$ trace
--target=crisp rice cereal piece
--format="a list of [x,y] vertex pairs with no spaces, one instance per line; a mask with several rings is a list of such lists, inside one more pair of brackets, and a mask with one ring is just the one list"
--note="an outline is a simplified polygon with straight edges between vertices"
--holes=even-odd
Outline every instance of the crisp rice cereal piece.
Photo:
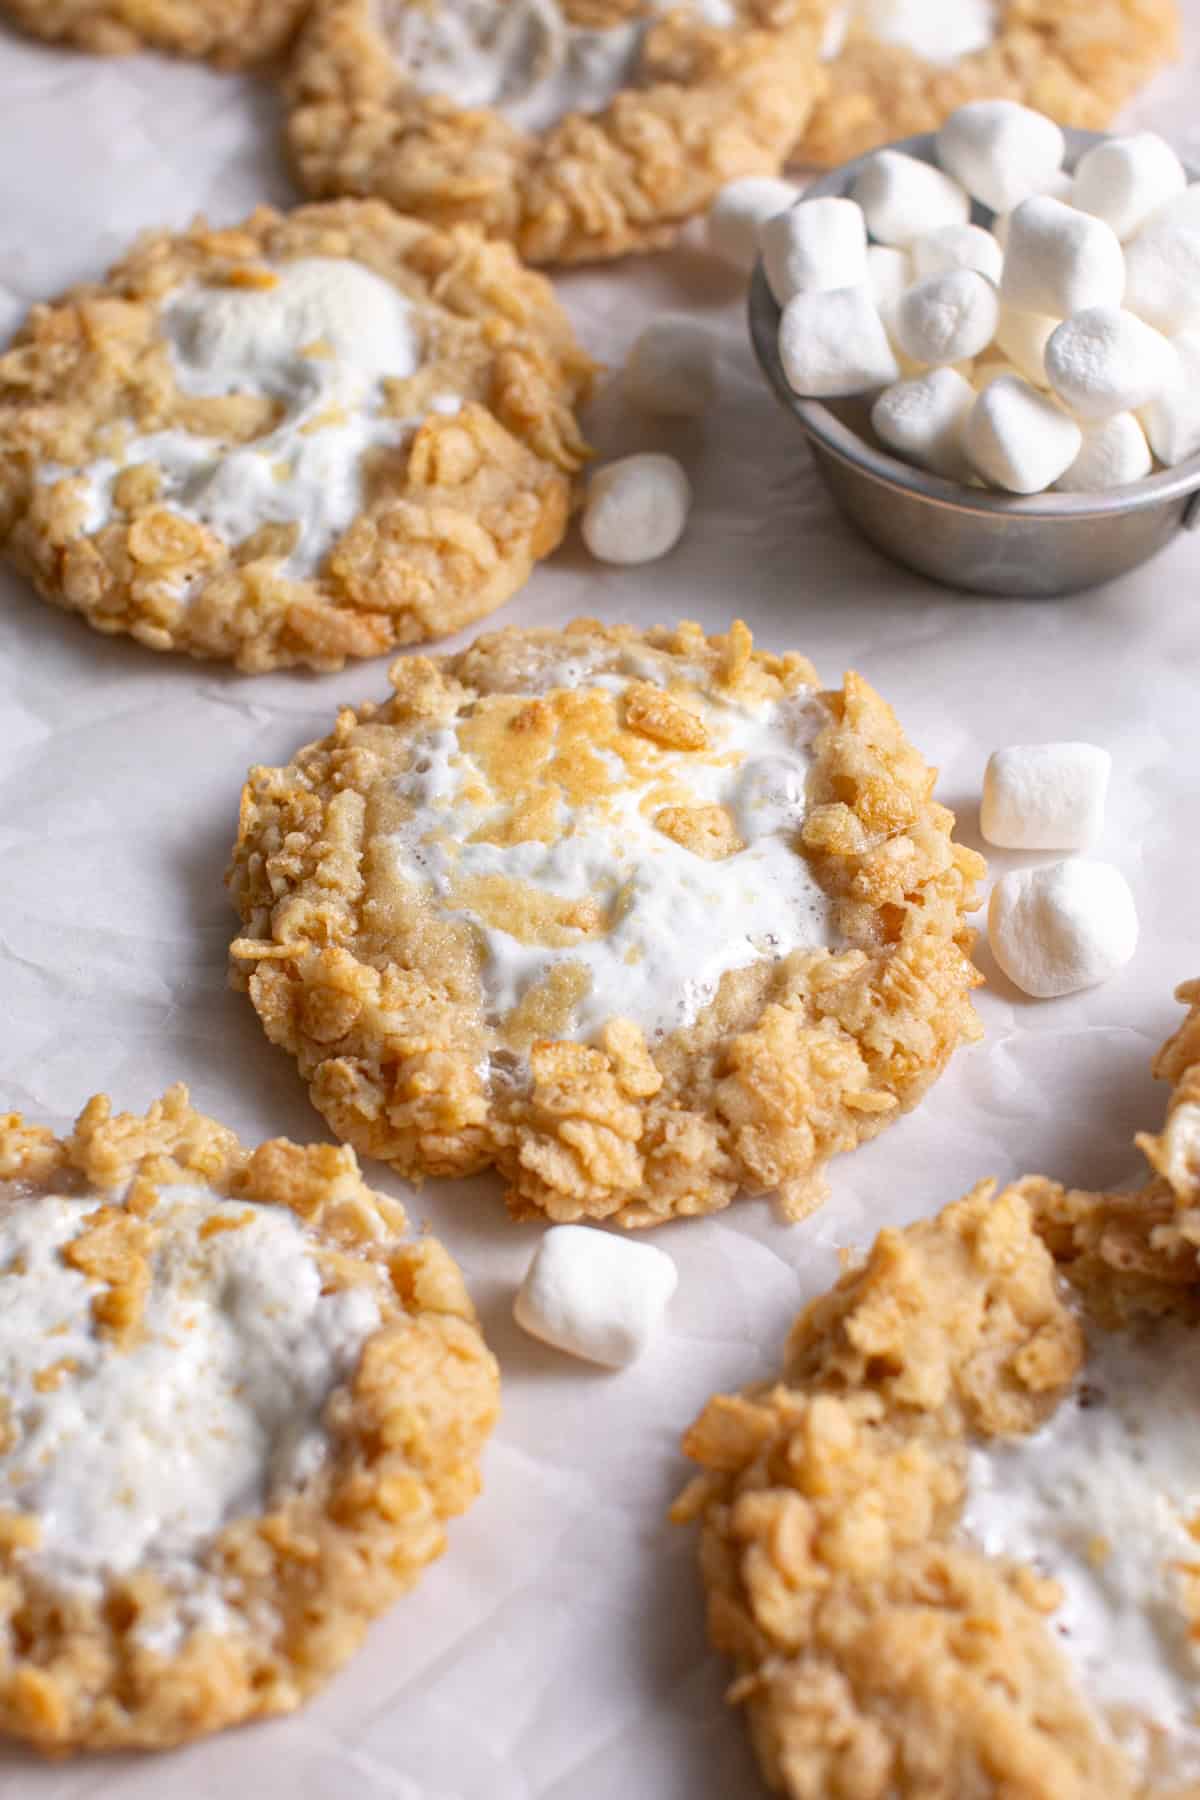
[[744,1706],[768,1784],[797,1800],[945,1795],[1012,1800],[1182,1800],[1197,1793],[1200,1594],[1193,1551],[1200,1480],[1200,1422],[1191,1375],[1200,1304],[1200,982],[1179,990],[1192,1014],[1154,1066],[1176,1085],[1163,1135],[1140,1139],[1154,1173],[1140,1190],[1106,1196],[1028,1176],[999,1192],[987,1181],[934,1218],[888,1232],[794,1323],[780,1379],[711,1400],[683,1442],[701,1469],[672,1509],[677,1521],[699,1520],[711,1639],[737,1663],[730,1699]]
[[205,58],[226,69],[242,68],[284,50],[306,10],[308,0],[0,0],[0,9],[25,30],[37,36],[101,55],[126,54],[145,49],[157,49],[187,57]]
[[[470,0],[394,0],[382,12],[373,0],[316,0],[289,71],[289,145],[300,179],[315,196],[374,193],[401,210],[445,226],[465,219],[516,245],[531,263],[594,261],[667,245],[683,220],[705,210],[722,187],[738,177],[776,174],[825,79],[817,59],[825,0],[698,0],[662,10],[653,0],[513,0],[521,19],[513,41],[527,62],[537,43],[554,79],[564,84],[561,106],[541,103],[560,89],[534,82],[519,62],[494,69],[477,96],[464,100],[463,45],[478,28]],[[422,90],[439,82],[405,66],[392,40],[440,25],[441,8],[453,32],[454,95]],[[572,46],[578,44],[581,86],[570,92]],[[612,65],[612,83],[596,82],[596,62]],[[476,19],[492,23],[492,9],[476,6]],[[517,89],[511,103],[501,74]],[[418,41],[409,55],[426,55]]]
[[467,226],[441,233],[370,200],[301,207],[285,216],[263,208],[238,228],[145,236],[102,284],[83,286],[35,310],[0,363],[0,543],[43,595],[107,633],[128,633],[151,648],[231,660],[248,673],[297,664],[322,669],[458,629],[505,602],[564,535],[574,475],[587,453],[574,414],[594,375],[545,279],[523,268],[508,245],[488,243]]
[[228,1129],[193,1111],[180,1085],[140,1116],[114,1115],[103,1095],[90,1101],[63,1141],[12,1116],[0,1120],[0,1244],[5,1324],[0,1323],[0,1729],[56,1757],[74,1749],[164,1748],[227,1726],[295,1709],[358,1649],[370,1621],[394,1602],[445,1547],[444,1521],[464,1511],[480,1490],[479,1456],[497,1415],[498,1377],[456,1264],[433,1238],[409,1236],[402,1207],[364,1185],[352,1150],[274,1140],[247,1152]]
[[1102,129],[1138,88],[1177,51],[1180,24],[1177,0],[997,0],[996,32],[991,44],[947,64],[934,64],[901,43],[874,38],[863,18],[852,15],[844,43],[830,66],[830,89],[817,103],[793,155],[795,160],[830,167],[896,139],[937,129],[954,109],[974,99],[1011,98],[1046,114],[1063,125]]
[[315,1103],[339,1136],[408,1175],[458,1176],[496,1165],[515,1217],[609,1218],[629,1228],[723,1208],[738,1192],[779,1190],[785,1212],[798,1218],[823,1197],[822,1166],[916,1104],[959,1042],[978,1037],[966,923],[983,861],[952,841],[953,815],[931,799],[934,778],[883,701],[853,672],[841,691],[820,693],[810,663],[753,650],[745,625],[708,639],[696,624],[644,632],[582,620],[562,630],[500,631],[453,657],[396,661],[389,701],[342,712],[331,736],[300,751],[288,767],[254,769],[246,786],[230,883],[245,929],[232,948],[235,982],[247,990],[271,1040],[294,1053]]

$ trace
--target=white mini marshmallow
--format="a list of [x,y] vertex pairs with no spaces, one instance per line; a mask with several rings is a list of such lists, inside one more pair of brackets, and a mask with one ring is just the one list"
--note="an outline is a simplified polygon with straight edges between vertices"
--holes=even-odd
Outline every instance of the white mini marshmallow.
[[1101,834],[1112,759],[1105,749],[1083,742],[1070,741],[1011,746],[993,753],[988,762],[983,782],[980,827],[986,841],[1001,848],[1029,850],[1077,850],[1089,847]]
[[1133,314],[1118,308],[1096,307],[1082,310],[1058,326],[1047,341],[1043,363],[1052,389],[1078,419],[1096,420],[1141,407],[1156,397],[1178,374],[1178,362],[1169,340]]
[[999,214],[1010,211],[1028,197],[1040,193],[1061,167],[1066,147],[1062,131],[1050,118],[1008,99],[973,101],[955,110],[937,134],[937,155],[942,167],[974,197]]
[[1158,210],[1153,216],[1153,222],[1169,221],[1175,224],[1200,228],[1200,181],[1192,183]]
[[1138,482],[1153,471],[1153,458],[1142,426],[1132,413],[1122,412],[1109,417],[1099,424],[1084,430],[1083,445],[1074,463],[1054,484],[1057,489],[1067,492],[1097,492]]
[[1138,942],[1138,921],[1134,899],[1124,876],[1113,865],[1081,857],[1047,866],[1010,872],[998,881],[991,894],[988,916],[988,937],[993,956],[1004,973],[1023,992],[1039,999],[1071,994],[1104,981],[1131,960]]
[[977,225],[944,225],[916,240],[912,246],[912,259],[915,278],[921,279],[949,272],[955,269],[972,269],[998,285],[1002,273],[1003,253],[994,236]]
[[677,1271],[669,1255],[649,1244],[635,1243],[600,1229],[562,1224],[545,1231],[513,1305],[516,1322],[527,1333],[571,1355],[612,1368],[624,1367],[642,1354],[658,1330],[677,1283]]
[[902,247],[942,225],[968,223],[970,203],[964,190],[940,169],[897,151],[883,150],[872,157],[855,180],[850,196],[863,210],[871,236],[881,243]]
[[797,394],[815,398],[845,397],[888,385],[899,377],[899,368],[880,317],[867,287],[795,295],[783,310],[779,333],[780,357],[788,383]]
[[1016,376],[1001,376],[989,383],[977,397],[966,425],[964,440],[969,461],[978,473],[1001,489],[1020,494],[1032,494],[1046,489],[1073,464],[1083,444],[1081,428],[1052,400]]
[[901,349],[917,363],[934,366],[949,365],[977,356],[993,341],[999,318],[999,302],[995,286],[974,270],[961,268],[917,282],[901,297],[894,310],[893,331]]
[[923,375],[888,387],[877,399],[871,413],[872,426],[880,440],[904,458],[949,479],[960,480],[968,473],[963,443],[964,426],[975,399],[975,389],[956,369],[936,368]]
[[1145,132],[1105,140],[1088,151],[1077,164],[1072,200],[1075,206],[1106,221],[1123,242],[1132,237],[1149,218],[1186,189],[1187,179],[1182,163],[1165,140],[1152,132]]
[[[1058,199],[1066,203],[1071,204],[1074,183],[1072,175],[1066,169],[1059,169],[1039,191],[1042,195]],[[1007,248],[1011,216],[1011,212],[995,213],[992,221],[991,232],[1003,250]]]
[[764,223],[758,232],[764,267],[770,289],[781,308],[797,293],[838,289],[861,285],[866,279],[867,236],[863,212],[851,201],[830,196],[803,202]]
[[705,239],[708,249],[717,257],[747,272],[754,267],[759,254],[758,231],[763,223],[793,206],[800,195],[794,185],[777,178],[749,176],[729,183],[720,190],[710,209],[705,222]]
[[1139,418],[1155,456],[1167,467],[1174,466],[1200,451],[1200,329],[1181,333],[1171,340],[1180,373],[1150,404],[1140,410]]
[[629,352],[622,375],[622,389],[631,403],[648,414],[695,418],[711,407],[716,391],[715,339],[705,327],[687,314],[665,314],[656,319],[639,336]]
[[907,250],[883,245],[869,245],[867,253],[867,284],[877,307],[902,377],[909,377],[923,372],[923,366],[912,359],[899,346],[895,333],[895,317],[897,305],[913,281],[912,262]]
[[1046,345],[1060,322],[1055,318],[1002,305],[995,335],[996,345],[1028,381],[1045,389],[1049,384],[1044,362]]
[[1107,224],[1054,198],[1035,196],[1022,202],[1012,215],[1001,286],[1003,299],[1019,309],[1064,318],[1088,306],[1120,306],[1125,286],[1125,260],[1119,240]]
[[607,464],[596,471],[588,485],[581,530],[586,546],[598,560],[621,564],[637,564],[657,559],[672,549],[682,535],[691,506],[691,487],[683,468],[673,457],[659,454],[638,454]]
[[908,252],[903,249],[880,245],[870,245],[866,255],[866,281],[876,305],[887,326],[896,304],[913,281],[913,268]]
[[1169,217],[1149,222],[1131,241],[1126,249],[1126,284],[1123,303],[1127,309],[1170,337],[1200,321],[1200,225],[1179,224]]

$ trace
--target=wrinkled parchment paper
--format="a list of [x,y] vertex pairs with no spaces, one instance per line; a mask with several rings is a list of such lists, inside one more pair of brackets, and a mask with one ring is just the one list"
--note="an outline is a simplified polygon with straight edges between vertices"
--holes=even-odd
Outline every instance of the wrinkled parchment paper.
[[[597,407],[593,433],[604,452],[673,449],[692,471],[698,502],[686,540],[669,559],[639,571],[594,565],[573,538],[501,615],[505,623],[558,623],[582,613],[643,623],[693,617],[716,629],[740,613],[769,646],[806,651],[830,682],[853,665],[880,687],[940,774],[939,792],[976,846],[979,781],[990,749],[1009,742],[1078,736],[1110,747],[1116,767],[1102,854],[1124,868],[1137,896],[1144,937],[1133,965],[1105,987],[1055,1003],[1025,1001],[981,954],[986,1042],[963,1052],[920,1110],[833,1170],[831,1202],[803,1226],[782,1226],[764,1200],[657,1234],[681,1271],[668,1332],[641,1364],[618,1375],[592,1371],[522,1336],[510,1320],[511,1297],[539,1233],[508,1225],[491,1179],[431,1187],[410,1200],[462,1260],[504,1375],[504,1419],[486,1460],[486,1494],[451,1531],[450,1550],[333,1684],[297,1718],[237,1732],[165,1759],[120,1758],[44,1766],[15,1751],[0,1752],[0,1800],[491,1800],[729,1800],[761,1791],[736,1718],[721,1705],[724,1671],[706,1651],[691,1540],[662,1517],[684,1475],[677,1437],[708,1393],[769,1373],[791,1315],[836,1273],[836,1250],[947,1202],[980,1177],[1044,1170],[1076,1183],[1119,1182],[1135,1171],[1131,1133],[1158,1120],[1163,1102],[1146,1064],[1176,1017],[1172,986],[1200,968],[1200,540],[1184,536],[1154,564],[1106,589],[1054,604],[972,601],[891,568],[834,516],[793,427],[759,384],[743,334],[738,282],[693,249],[570,278],[562,286],[585,343],[612,363],[656,310],[693,307],[721,339],[720,406],[701,426],[639,422],[611,395]],[[327,1136],[287,1058],[267,1045],[247,1002],[226,987],[226,949],[235,923],[222,883],[244,772],[326,731],[337,703],[384,695],[382,662],[328,677],[243,678],[103,638],[41,603],[10,575],[0,575],[0,1104],[61,1127],[95,1089],[140,1109],[174,1079],[247,1138]],[[147,57],[108,65],[0,35],[0,334],[35,300],[100,269],[139,227],[184,222],[199,209],[221,223],[294,194],[277,148],[278,109],[269,87]],[[1189,0],[1186,56],[1130,112],[1199,160],[1200,0]],[[387,1170],[367,1167],[383,1187],[403,1191]]]

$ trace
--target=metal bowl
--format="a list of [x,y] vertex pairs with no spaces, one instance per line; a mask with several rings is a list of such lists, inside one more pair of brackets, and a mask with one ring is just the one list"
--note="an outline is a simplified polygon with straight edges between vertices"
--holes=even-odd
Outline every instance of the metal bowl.
[[[1027,498],[1014,498],[941,479],[896,458],[878,446],[869,429],[870,400],[825,403],[797,396],[788,385],[778,354],[779,311],[759,263],[748,295],[750,332],[759,363],[781,404],[795,416],[808,438],[822,478],[840,511],[878,548],[907,567],[963,591],[1020,598],[1061,596],[1112,580],[1158,553],[1181,529],[1200,525],[1200,455],[1137,483],[1093,495],[1047,493]],[[806,197],[846,194],[869,155],[830,172],[806,189]],[[934,135],[924,134],[899,141],[889,147],[934,163]],[[1069,169],[1102,134],[1067,130],[1067,165]],[[989,216],[976,209],[973,217],[985,224]]]

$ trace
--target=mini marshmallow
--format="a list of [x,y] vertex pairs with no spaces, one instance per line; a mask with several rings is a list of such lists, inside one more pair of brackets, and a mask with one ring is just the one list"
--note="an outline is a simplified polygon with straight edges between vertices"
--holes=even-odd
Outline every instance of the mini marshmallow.
[[[1067,204],[1071,204],[1074,182],[1073,177],[1066,169],[1059,169],[1038,192],[1044,196],[1058,199]],[[995,213],[990,231],[1003,250],[1007,248],[1011,216],[1011,212]]]
[[1179,371],[1178,377],[1139,413],[1140,421],[1155,455],[1166,467],[1174,466],[1200,451],[1200,329],[1181,333],[1171,340]]
[[636,1243],[599,1229],[562,1224],[545,1231],[514,1302],[514,1319],[525,1332],[571,1355],[612,1368],[624,1367],[641,1355],[659,1329],[678,1280],[673,1259],[652,1245]]
[[1073,464],[1082,446],[1082,433],[1079,427],[1055,402],[1015,376],[999,376],[978,394],[966,425],[964,440],[968,458],[978,473],[998,487],[1021,495],[1045,490]]
[[1003,876],[993,889],[988,911],[988,937],[993,956],[1005,975],[1025,993],[1040,999],[1073,993],[1103,982],[1131,960],[1138,942],[1138,921],[1132,893],[1120,870],[1104,862],[1077,858],[1043,867],[1013,871]]
[[1062,130],[1048,117],[1010,100],[980,100],[963,105],[950,115],[937,134],[937,160],[972,196],[999,214],[1009,212],[1029,196],[1039,194],[1061,167],[1066,148]]
[[581,532],[588,549],[599,560],[621,564],[637,564],[657,559],[672,549],[684,531],[692,500],[690,484],[682,466],[672,457],[659,454],[638,454],[613,462],[597,470],[588,485]]
[[764,223],[758,235],[767,281],[779,306],[785,305],[796,293],[829,290],[858,286],[866,280],[866,227],[862,210],[850,200],[828,197],[805,201]]
[[1046,195],[1023,200],[1012,215],[1001,286],[1005,302],[1020,309],[1062,318],[1090,306],[1121,306],[1125,283],[1125,261],[1120,242],[1106,223]]
[[857,176],[850,197],[863,209],[870,235],[883,244],[904,247],[942,225],[968,223],[970,201],[962,188],[939,169],[900,152],[885,150],[874,155]]
[[1027,380],[1039,387],[1049,387],[1044,361],[1046,345],[1059,324],[1058,319],[1001,305],[994,343]]
[[868,287],[886,327],[897,303],[912,282],[913,272],[911,260],[906,250],[882,245],[870,245],[866,254],[866,278]]
[[867,284],[878,310],[898,365],[899,373],[905,377],[921,373],[923,367],[908,357],[898,345],[895,335],[895,313],[897,304],[913,281],[912,262],[907,250],[881,245],[869,245],[867,252]]
[[1081,310],[1056,328],[1046,344],[1044,363],[1051,387],[1078,419],[1097,420],[1146,405],[1166,387],[1178,369],[1177,359],[1168,340],[1133,314],[1117,308],[1098,307]]
[[983,783],[980,828],[987,842],[1002,848],[1028,850],[1077,850],[1089,847],[1101,834],[1112,759],[1108,751],[1087,743],[1070,741],[1011,746],[993,753],[988,762]]
[[721,259],[747,272],[753,269],[759,254],[758,231],[763,223],[793,206],[799,197],[797,187],[781,179],[750,176],[731,182],[720,190],[709,211],[705,223],[705,240],[708,249]]
[[623,391],[631,403],[647,413],[665,416],[692,417],[702,415],[714,401],[716,390],[715,340],[705,327],[686,314],[665,314],[654,321],[638,336],[627,358],[622,375]]
[[917,279],[923,279],[962,268],[974,270],[996,284],[1000,281],[1003,263],[1003,253],[994,236],[980,227],[970,224],[943,226],[916,240],[911,250],[914,273]]
[[1200,229],[1200,182],[1194,182],[1160,208],[1153,216],[1153,223],[1165,221]]
[[779,333],[779,351],[786,378],[796,394],[816,398],[845,397],[885,386],[898,379],[899,367],[867,287],[795,295],[783,310]]
[[976,356],[992,342],[999,319],[999,301],[994,284],[973,270],[961,268],[917,282],[902,297],[894,311],[893,330],[900,347],[918,363],[935,366],[950,365]]
[[1097,492],[1126,485],[1140,480],[1152,472],[1153,459],[1145,434],[1138,420],[1132,413],[1123,412],[1112,415],[1099,424],[1084,430],[1082,447],[1076,460],[1054,485],[1063,492]]
[[878,397],[872,410],[871,423],[880,441],[908,460],[949,479],[961,480],[968,471],[963,442],[964,425],[975,400],[975,389],[960,373],[950,368],[936,368],[919,377],[890,386]]
[[1122,242],[1132,237],[1149,218],[1186,189],[1187,179],[1182,163],[1164,139],[1152,132],[1142,132],[1130,136],[1113,138],[1097,144],[1080,159],[1074,176],[1073,205],[1106,221]]
[[1149,222],[1128,245],[1126,253],[1126,284],[1123,303],[1128,310],[1170,337],[1200,321],[1200,225],[1180,224],[1169,218]]

